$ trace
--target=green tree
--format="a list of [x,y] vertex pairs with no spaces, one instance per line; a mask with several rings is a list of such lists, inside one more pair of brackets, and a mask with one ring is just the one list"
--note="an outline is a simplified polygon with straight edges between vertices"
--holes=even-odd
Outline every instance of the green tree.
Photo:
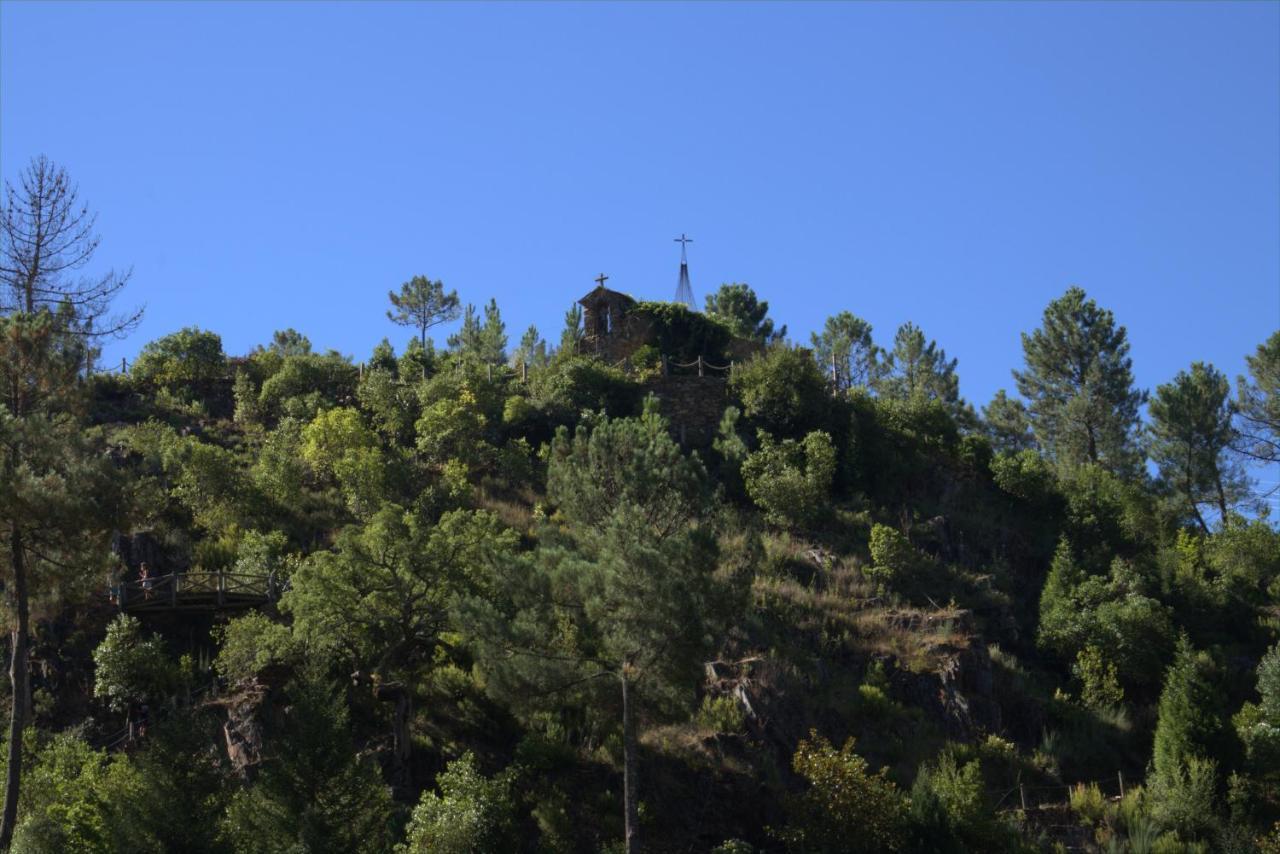
[[297,355],[309,355],[312,351],[311,341],[303,334],[290,327],[284,330],[278,330],[273,333],[272,340],[268,348],[271,352],[279,354],[282,358]]
[[132,368],[132,377],[141,382],[150,383],[187,394],[195,394],[190,387],[192,383],[206,383],[221,379],[227,375],[227,364],[220,336],[215,333],[201,330],[197,327],[188,327],[148,343],[143,348]]
[[741,469],[747,492],[755,503],[765,511],[766,518],[775,524],[803,526],[815,523],[827,512],[836,465],[836,453],[829,435],[820,431],[811,432],[801,441],[787,439],[777,444],[766,432],[759,433],[759,449],[748,456]]
[[429,670],[437,655],[448,651],[447,633],[454,629],[449,618],[454,598],[464,593],[480,593],[486,589],[487,565],[514,547],[514,534],[503,531],[492,514],[457,511],[446,514],[435,524],[396,505],[387,503],[362,524],[348,527],[339,532],[333,551],[312,553],[292,575],[290,589],[281,600],[281,609],[293,616],[295,633],[316,654],[337,660],[380,700],[393,704],[393,769],[398,779],[406,773],[410,750],[409,723],[417,677]]
[[438,792],[425,791],[414,811],[407,830],[405,843],[396,849],[398,854],[464,854],[517,850],[520,846],[515,827],[515,814],[510,775],[502,774],[492,778],[483,777],[476,766],[474,755],[469,752],[449,764],[436,780]]
[[832,371],[832,380],[837,389],[843,390],[858,386],[868,386],[876,379],[879,368],[879,349],[873,344],[871,324],[847,311],[843,311],[826,319],[822,332],[811,335],[814,357],[822,371]]
[[786,335],[786,325],[775,332],[774,323],[768,316],[768,302],[759,300],[751,287],[742,283],[722,284],[716,292],[707,295],[705,303],[706,314],[721,321],[738,337],[766,344],[784,339]]
[[1257,460],[1273,463],[1280,461],[1280,330],[1257,347],[1254,354],[1246,357],[1250,378],[1240,376],[1237,381],[1238,395],[1237,401],[1239,441],[1240,450]]
[[564,318],[564,327],[562,331],[559,345],[561,353],[568,354],[576,354],[578,346],[584,338],[584,332],[582,326],[582,306],[576,303],[566,311]]
[[699,459],[683,454],[653,406],[639,419],[603,419],[581,426],[573,436],[563,429],[557,434],[549,457],[548,494],[566,525],[568,537],[545,544],[534,559],[505,569],[498,586],[507,604],[470,599],[468,622],[476,627],[488,689],[531,707],[606,678],[619,688],[622,728],[625,829],[627,852],[639,850],[639,821],[637,717],[643,706],[689,705],[702,661],[734,603],[742,605],[716,573],[719,552],[710,525],[713,500]]
[[1028,412],[1037,442],[1053,458],[1067,467],[1090,461],[1118,474],[1134,472],[1141,460],[1138,444],[1138,410],[1146,395],[1134,388],[1126,329],[1116,325],[1112,313],[1100,307],[1076,286],[1046,307],[1041,328],[1022,336],[1026,370],[1013,372],[1019,392],[1028,402]]
[[424,276],[415,276],[401,285],[400,293],[388,292],[388,296],[393,308],[387,312],[388,319],[398,325],[415,327],[419,332],[419,344],[426,350],[427,332],[433,326],[456,319],[459,314],[459,301],[456,291],[444,292],[442,281],[432,281]]
[[947,360],[945,351],[937,346],[936,341],[927,340],[922,330],[910,322],[899,327],[895,335],[893,350],[885,354],[874,384],[875,390],[884,397],[902,400],[937,400],[947,404],[955,404],[959,401],[958,378],[955,372],[957,359]]
[[983,410],[982,419],[986,434],[991,441],[993,448],[998,451],[1014,453],[1035,448],[1036,444],[1025,404],[1020,400],[1008,397],[1005,390],[1001,388]]
[[1224,754],[1224,720],[1219,707],[1220,697],[1216,666],[1208,653],[1195,650],[1184,635],[1179,641],[1173,662],[1167,670],[1158,706],[1158,715],[1154,739],[1153,766],[1156,777],[1171,781],[1184,772],[1188,761],[1194,758],[1211,759]]
[[530,325],[521,338],[518,346],[511,356],[511,364],[515,367],[522,365],[530,367],[544,367],[548,359],[546,345],[535,325]]
[[730,389],[741,403],[743,414],[757,427],[778,438],[799,438],[811,431],[825,426],[829,403],[825,380],[811,356],[802,349],[777,346],[735,368],[730,381]]
[[105,700],[111,708],[119,712],[126,711],[131,703],[157,699],[161,694],[175,686],[177,672],[165,653],[162,641],[156,637],[144,637],[140,621],[123,613],[108,625],[105,638],[93,652],[95,671],[94,696]]
[[1214,504],[1225,521],[1231,509],[1247,494],[1247,479],[1231,448],[1237,438],[1233,424],[1234,407],[1229,399],[1230,385],[1226,376],[1209,365],[1196,361],[1189,372],[1180,371],[1171,383],[1159,386],[1150,402],[1151,432],[1150,455],[1159,467],[1161,481],[1193,515],[1206,534],[1208,526],[1200,509],[1201,504]]
[[44,309],[35,314],[20,312],[0,317],[0,543],[7,557],[4,590],[11,632],[10,648],[11,710],[4,809],[0,824],[0,851],[10,844],[16,820],[21,781],[24,733],[31,716],[29,663],[30,617],[33,605],[54,608],[68,597],[80,596],[102,570],[110,531],[125,528],[120,478],[101,449],[100,434],[84,429],[84,388],[75,381],[85,352],[80,338],[66,332],[67,326]]
[[506,347],[508,342],[504,323],[496,299],[491,299],[484,309],[484,322],[480,334],[478,355],[483,362],[493,365],[505,365],[507,361]]
[[811,731],[809,738],[801,740],[792,759],[793,770],[808,781],[808,788],[787,801],[788,825],[775,833],[791,850],[816,854],[841,854],[854,847],[861,852],[889,852],[902,850],[905,840],[906,801],[887,775],[887,768],[872,774],[866,760],[855,752],[855,742],[851,738],[838,751],[826,739]]

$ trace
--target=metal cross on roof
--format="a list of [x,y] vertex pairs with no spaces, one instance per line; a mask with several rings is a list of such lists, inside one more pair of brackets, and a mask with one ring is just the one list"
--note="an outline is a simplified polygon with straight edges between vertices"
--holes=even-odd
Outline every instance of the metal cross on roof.
[[602,273],[594,280],[601,287],[603,287],[605,282],[609,277]]

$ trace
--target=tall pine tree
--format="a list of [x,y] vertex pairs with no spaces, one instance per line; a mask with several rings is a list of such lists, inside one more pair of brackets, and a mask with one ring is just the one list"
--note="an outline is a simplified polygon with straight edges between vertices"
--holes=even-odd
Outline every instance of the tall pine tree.
[[1126,329],[1116,325],[1111,312],[1101,308],[1078,287],[1073,287],[1046,307],[1041,328],[1022,336],[1026,370],[1013,372],[1019,392],[1028,402],[1028,412],[1037,442],[1057,461],[1067,467],[1091,462],[1116,473],[1134,473],[1142,462],[1138,444],[1138,410],[1146,395],[1134,388]]

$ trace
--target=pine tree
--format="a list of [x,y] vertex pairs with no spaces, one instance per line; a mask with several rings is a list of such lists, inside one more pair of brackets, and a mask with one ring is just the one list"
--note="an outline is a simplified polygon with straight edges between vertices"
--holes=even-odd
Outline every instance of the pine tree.
[[507,362],[506,347],[508,341],[501,315],[496,299],[491,299],[484,309],[484,321],[481,331],[479,343],[479,357],[483,362],[494,365],[502,365]]
[[879,365],[877,357],[879,351],[872,341],[872,328],[869,323],[847,311],[843,311],[826,319],[822,333],[812,333],[811,340],[815,358],[821,370],[832,372],[832,380],[837,389],[843,390],[858,386],[868,386],[876,377]]
[[583,314],[581,305],[575,303],[566,312],[564,318],[564,327],[561,333],[559,349],[563,353],[571,354],[575,353],[584,336],[582,325],[582,318]]
[[[637,718],[641,710],[692,699],[700,663],[736,599],[717,577],[718,548],[707,521],[714,506],[703,467],[696,457],[683,455],[664,422],[651,407],[641,419],[602,420],[571,435],[564,428],[556,435],[549,462],[548,491],[568,529],[568,540],[548,530],[549,542],[529,561],[509,567],[495,587],[510,598],[508,605],[475,599],[468,602],[468,623],[476,627],[488,689],[526,707],[554,699],[562,703],[571,692],[607,680],[617,686],[623,737],[626,851],[639,850]],[[608,702],[603,694],[592,705]]]
[[1224,520],[1231,509],[1247,492],[1247,482],[1243,469],[1231,448],[1237,437],[1233,425],[1234,408],[1229,399],[1230,385],[1225,375],[1209,365],[1196,361],[1189,372],[1181,371],[1171,383],[1160,385],[1150,403],[1151,435],[1150,455],[1159,467],[1161,482],[1177,495],[1206,533],[1208,526],[1200,510],[1201,504],[1215,505]]
[[1036,444],[1025,405],[1021,400],[1010,398],[1002,388],[996,394],[988,405],[983,408],[982,419],[986,434],[996,450],[1016,453],[1021,451],[1035,448]]
[[935,400],[952,405],[959,403],[958,377],[955,372],[957,359],[948,360],[945,351],[937,346],[936,341],[927,340],[921,329],[908,321],[896,331],[893,349],[885,355],[877,374],[874,386],[877,392],[884,397],[901,400]]
[[1238,447],[1244,453],[1257,460],[1267,463],[1280,462],[1280,330],[1258,346],[1253,355],[1246,357],[1250,378],[1240,376],[1237,381],[1238,393]]
[[1020,394],[1028,401],[1031,423],[1037,442],[1050,456],[1067,467],[1092,462],[1118,474],[1135,472],[1142,459],[1138,447],[1138,410],[1146,395],[1134,388],[1126,329],[1116,326],[1111,312],[1098,307],[1079,287],[1073,287],[1046,308],[1041,328],[1022,336],[1026,369],[1013,372]]
[[442,281],[433,281],[423,276],[416,276],[402,284],[399,294],[388,291],[388,297],[394,309],[387,312],[388,319],[399,325],[416,327],[419,332],[419,342],[425,351],[427,344],[427,331],[433,326],[456,319],[459,313],[459,301],[456,291],[444,292]]
[[707,295],[705,303],[706,314],[720,320],[738,337],[766,344],[784,339],[786,335],[786,325],[775,332],[774,323],[768,316],[768,302],[759,300],[751,287],[741,283],[722,284],[716,292]]

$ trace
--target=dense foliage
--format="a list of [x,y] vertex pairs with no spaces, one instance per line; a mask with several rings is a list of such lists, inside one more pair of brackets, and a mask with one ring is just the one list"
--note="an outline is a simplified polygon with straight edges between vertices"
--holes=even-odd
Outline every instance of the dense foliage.
[[[13,618],[10,753],[15,851],[775,851],[1270,850],[1280,812],[1280,533],[1259,505],[1251,460],[1275,459],[1277,339],[1262,344],[1233,388],[1221,372],[1198,361],[1155,391],[1144,427],[1123,325],[1076,288],[1054,302],[1025,341],[1018,400],[1003,392],[978,414],[958,396],[958,363],[909,323],[883,351],[852,312],[836,313],[806,351],[775,340],[765,304],[735,285],[717,294],[714,319],[671,305],[639,304],[665,353],[725,357],[732,329],[755,339],[758,354],[696,387],[714,406],[704,445],[680,444],[679,418],[652,378],[574,352],[576,314],[553,350],[530,328],[511,354],[496,301],[468,309],[448,348],[438,351],[425,333],[459,305],[440,283],[416,276],[393,295],[391,317],[415,333],[399,355],[385,340],[365,359],[318,352],[292,328],[242,358],[227,358],[217,335],[191,327],[146,345],[132,374],[95,374],[73,310],[37,305],[0,316],[0,525]],[[225,598],[252,581],[264,592],[249,608],[178,611],[174,574]]]

